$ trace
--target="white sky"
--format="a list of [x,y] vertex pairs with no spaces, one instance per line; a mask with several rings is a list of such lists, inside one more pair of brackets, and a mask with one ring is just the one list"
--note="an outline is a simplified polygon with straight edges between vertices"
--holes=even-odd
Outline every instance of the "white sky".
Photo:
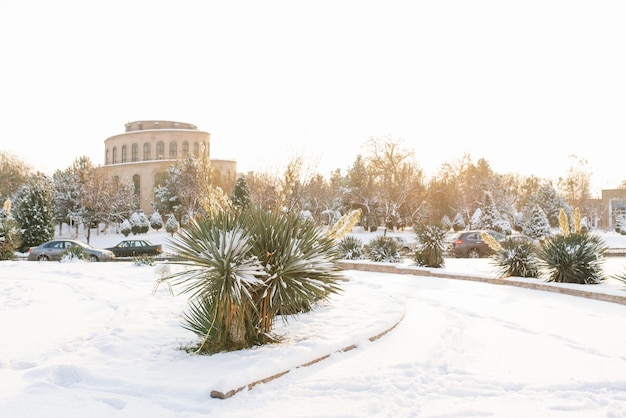
[[588,161],[594,188],[613,188],[626,178],[623,168],[626,104],[626,2],[620,1],[296,1],[135,1],[112,2],[0,0],[0,149],[11,152],[44,172],[68,167],[77,156],[87,155],[97,164],[103,164],[104,139],[123,132],[125,122],[156,118],[192,123],[211,134],[211,157],[237,159],[240,171],[272,169],[301,154],[325,174],[334,168],[348,168],[369,137],[390,136],[415,149],[419,164],[430,176],[445,162],[451,162],[469,153],[473,159],[486,158],[495,171],[554,178],[565,175],[573,154]]

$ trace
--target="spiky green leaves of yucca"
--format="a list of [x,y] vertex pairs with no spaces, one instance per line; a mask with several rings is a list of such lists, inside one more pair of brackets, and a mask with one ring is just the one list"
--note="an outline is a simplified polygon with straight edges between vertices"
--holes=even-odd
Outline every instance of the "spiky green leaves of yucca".
[[446,244],[445,240],[446,230],[444,227],[433,224],[427,224],[425,225],[417,225],[413,228],[418,240],[418,244],[413,256],[413,261],[419,266],[438,268],[442,267],[446,264],[443,256]]
[[367,258],[372,261],[376,262],[397,263],[401,261],[401,257],[398,243],[396,241],[384,236],[380,235],[371,240],[364,248]]
[[174,284],[183,286],[184,292],[190,294],[190,308],[185,314],[185,327],[203,338],[196,351],[206,353],[240,349],[273,341],[271,330],[277,315],[299,312],[308,309],[316,302],[340,290],[338,283],[339,275],[338,259],[333,241],[320,234],[314,226],[294,215],[264,211],[259,208],[233,212],[221,212],[211,219],[205,218],[194,221],[187,225],[172,242],[172,247],[178,254],[186,268],[170,277]]
[[582,232],[555,235],[545,240],[539,252],[540,263],[541,267],[547,274],[547,281],[564,283],[595,284],[600,283],[604,278],[602,271],[602,266],[607,248],[606,244],[599,236]]
[[539,261],[537,257],[537,247],[532,241],[522,241],[509,238],[499,243],[501,248],[491,256],[492,263],[498,270],[498,277],[503,278],[512,276],[534,278],[538,277],[539,273]]
[[361,240],[355,237],[351,236],[345,236],[338,244],[338,250],[340,254],[341,258],[348,260],[360,260],[364,258],[364,251],[363,244]]

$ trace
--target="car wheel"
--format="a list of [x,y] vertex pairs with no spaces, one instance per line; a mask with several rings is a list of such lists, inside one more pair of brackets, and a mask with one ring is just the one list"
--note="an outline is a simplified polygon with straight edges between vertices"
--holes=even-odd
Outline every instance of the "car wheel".
[[45,255],[39,255],[37,258],[38,261],[49,261],[49,258]]
[[468,257],[471,258],[479,258],[480,256],[480,254],[477,248],[473,248],[468,251]]
[[90,256],[90,261],[93,262],[97,262],[99,261],[97,256],[93,255]]

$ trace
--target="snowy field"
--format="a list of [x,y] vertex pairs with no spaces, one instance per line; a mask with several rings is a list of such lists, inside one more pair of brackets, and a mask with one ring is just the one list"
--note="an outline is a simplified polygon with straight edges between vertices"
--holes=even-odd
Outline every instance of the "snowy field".
[[[179,325],[186,302],[183,296],[172,296],[164,285],[153,291],[158,272],[155,267],[138,267],[126,262],[103,263],[13,262],[0,262],[0,417],[277,417],[626,417],[626,335],[623,331],[626,305],[596,301],[562,294],[460,280],[351,271],[345,271],[344,292],[314,312],[291,319],[288,325],[278,324],[276,331],[285,337],[280,344],[213,356],[192,356],[179,348],[194,342],[194,336]],[[493,277],[492,269],[487,259],[447,259],[445,271]],[[212,391],[224,392],[288,370],[286,375],[223,400],[210,397]],[[626,295],[623,283],[614,279],[599,285],[586,285],[583,289]],[[608,258],[606,265],[607,274],[626,272],[626,258]],[[93,236],[92,244],[102,247],[116,244],[123,236]],[[606,239],[612,247],[626,247],[621,236],[609,234]],[[165,235],[153,233],[146,238],[167,246]],[[327,354],[331,357],[307,367],[297,367]],[[368,339],[398,325],[376,341]],[[340,351],[355,344],[355,349]]]

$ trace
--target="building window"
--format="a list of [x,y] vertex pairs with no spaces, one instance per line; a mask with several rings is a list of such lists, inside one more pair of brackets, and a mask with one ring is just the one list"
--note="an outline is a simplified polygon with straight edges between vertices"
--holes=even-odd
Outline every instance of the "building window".
[[158,160],[162,160],[164,157],[164,143],[161,141],[159,141],[156,146],[156,159]]
[[133,145],[132,143],[131,154],[131,161],[133,162],[137,162],[138,160],[138,146],[135,142]]
[[121,155],[121,161],[122,163],[126,163],[127,161],[127,146],[125,145],[122,146]]
[[109,165],[110,161],[110,154],[109,149],[106,149],[105,158],[105,165]]
[[174,159],[178,158],[177,157],[177,143],[173,141],[169,143],[169,158]]
[[189,155],[189,143],[186,141],[184,141],[182,145],[182,158],[187,158]]
[[148,161],[151,160],[151,147],[149,143],[145,143],[143,147],[143,159],[144,161]]
[[133,178],[134,192],[137,197],[140,197],[140,176],[136,174],[132,176],[134,177]]
[[198,158],[199,156],[200,149],[199,147],[199,143],[197,142],[194,143],[194,148],[193,152],[195,157]]
[[117,149],[115,146],[112,151],[112,164],[116,164],[117,162]]

